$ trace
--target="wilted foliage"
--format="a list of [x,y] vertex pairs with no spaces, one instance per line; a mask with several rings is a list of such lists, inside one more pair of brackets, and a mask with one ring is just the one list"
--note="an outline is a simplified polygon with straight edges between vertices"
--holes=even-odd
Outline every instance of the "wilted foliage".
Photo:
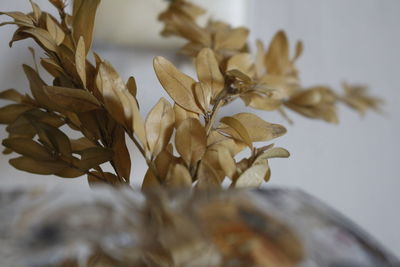
[[[195,59],[197,78],[193,78],[181,72],[169,61],[162,57],[154,57],[155,72],[162,86],[173,100],[172,104],[165,99],[160,99],[145,119],[140,112],[135,79],[123,80],[113,66],[94,53],[95,62],[89,62],[88,57],[91,48],[96,10],[101,0],[74,0],[72,14],[66,14],[64,0],[49,0],[59,11],[59,19],[43,11],[32,2],[32,13],[2,12],[14,20],[2,24],[13,24],[18,27],[10,43],[31,38],[42,48],[46,56],[40,60],[41,66],[54,78],[47,82],[41,78],[37,69],[24,65],[23,69],[30,83],[31,95],[23,95],[13,89],[0,92],[0,98],[14,102],[0,109],[0,123],[6,124],[9,137],[3,141],[6,154],[14,152],[20,156],[10,160],[10,164],[20,170],[43,175],[55,175],[66,178],[74,178],[86,175],[90,184],[105,183],[118,186],[129,184],[131,176],[131,157],[126,145],[126,137],[136,145],[149,167],[143,182],[144,189],[160,186],[175,187],[220,188],[225,179],[230,179],[231,187],[249,187],[258,186],[270,179],[271,172],[268,163],[271,158],[289,157],[289,152],[282,148],[275,148],[271,145],[257,148],[255,142],[268,141],[287,133],[283,126],[267,122],[252,113],[240,113],[217,120],[219,110],[240,97],[247,106],[268,111],[278,110],[286,116],[285,107],[308,117],[322,119],[329,122],[337,122],[336,103],[341,101],[362,113],[369,108],[377,109],[380,103],[378,99],[367,96],[364,88],[345,85],[346,95],[340,96],[327,87],[319,86],[308,88],[302,88],[295,62],[303,52],[302,42],[297,43],[294,55],[290,55],[289,42],[283,31],[277,33],[266,51],[261,41],[256,43],[257,51],[256,56],[250,55],[248,40],[249,30],[243,27],[234,28],[222,22],[210,20],[204,28],[197,24],[196,19],[205,10],[183,0],[171,1],[169,8],[158,17],[165,23],[164,36],[175,35],[189,40],[180,52]],[[81,133],[81,139],[72,139],[64,133],[65,126]],[[247,148],[250,152],[250,157],[238,159],[237,154]],[[113,173],[104,172],[101,166],[109,162],[114,169]]]

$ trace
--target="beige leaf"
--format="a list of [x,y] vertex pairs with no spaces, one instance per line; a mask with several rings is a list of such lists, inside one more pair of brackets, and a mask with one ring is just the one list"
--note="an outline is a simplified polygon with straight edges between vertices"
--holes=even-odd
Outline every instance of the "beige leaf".
[[220,165],[226,176],[230,177],[231,178],[233,177],[236,171],[236,165],[235,161],[230,152],[229,149],[222,145],[220,145],[220,146],[217,151],[218,151],[218,157],[220,164]]
[[[242,124],[247,131],[249,135],[252,142],[268,141],[283,135],[288,131],[282,126],[277,124],[272,124],[265,121],[259,117],[253,114],[249,113],[240,113],[232,116]],[[228,132],[229,134],[229,129]]]
[[194,119],[187,119],[180,124],[177,130],[175,140],[176,148],[178,152],[182,157],[186,164],[190,167],[195,165],[203,156],[206,150],[207,142],[207,137],[205,129],[198,120]]
[[255,76],[255,68],[254,61],[252,57],[253,56],[248,53],[240,53],[230,58],[227,64],[227,71],[234,70],[238,70],[244,74],[251,78]]
[[284,74],[288,64],[289,64],[289,47],[288,40],[286,35],[283,31],[279,31],[274,37],[271,43],[267,53],[265,59],[266,64],[268,73],[277,75]]
[[9,162],[14,168],[31,173],[45,175],[49,175],[54,174],[61,171],[67,167],[67,166],[64,162],[50,161],[43,161],[37,160],[27,157],[18,157],[20,158],[11,159]]
[[93,33],[97,8],[101,0],[75,0],[73,8],[73,26],[72,24],[73,32],[73,36],[76,42],[81,36],[85,41],[85,50],[87,54],[90,51],[92,43],[93,37]]
[[45,92],[52,100],[55,103],[61,108],[70,111],[78,113],[79,112],[85,112],[97,109],[99,109],[101,106],[99,102],[92,94],[87,91],[79,89],[75,89],[67,88],[52,86],[45,86],[44,89]]
[[196,68],[199,81],[208,85],[212,90],[212,94],[214,98],[222,91],[225,85],[225,81],[223,76],[219,68],[219,66],[213,50],[207,48],[203,48],[199,53],[196,60]]
[[252,166],[243,173],[234,184],[236,188],[246,188],[251,187],[249,188],[259,187],[263,182],[268,173],[269,168],[268,164],[257,164]]
[[256,68],[257,77],[261,77],[262,76],[266,73],[265,62],[265,54],[264,47],[263,43],[259,40],[257,40],[256,43],[257,50],[255,66]]
[[258,157],[254,163],[255,164],[259,164],[265,162],[269,159],[274,158],[286,158],[290,157],[290,154],[286,149],[282,148],[273,148],[268,150]]
[[128,100],[122,92],[122,91],[126,90],[126,86],[119,75],[111,65],[107,62],[103,62],[100,66],[96,80],[96,84],[104,99],[105,106],[110,113],[113,118],[121,124],[127,126],[128,128],[132,127],[131,123],[133,115],[131,109],[130,104]]
[[14,19],[17,23],[20,22],[24,23],[25,24],[33,26],[34,25],[33,22],[32,18],[29,16],[28,16],[21,12],[0,12],[0,15],[6,15]]
[[86,71],[86,54],[87,54],[85,50],[85,42],[82,36],[81,36],[78,42],[76,50],[75,59],[75,63],[77,72],[81,80],[84,87],[86,87],[86,82],[87,78]]
[[181,124],[180,123],[189,118],[199,119],[199,115],[195,113],[188,111],[185,109],[176,104],[175,104],[173,108],[174,109],[175,117],[175,128],[179,128],[177,127]]
[[59,45],[63,43],[65,37],[65,33],[64,32],[58,24],[53,20],[49,14],[46,14],[46,26],[49,33],[52,37],[58,46]]
[[239,27],[228,31],[218,31],[215,36],[215,48],[216,50],[220,49],[233,50],[241,50],[246,44],[249,33],[249,30],[243,27]]
[[232,129],[234,130],[237,135],[238,138],[242,141],[250,148],[252,148],[253,147],[251,139],[249,134],[247,130],[240,121],[235,118],[231,117],[225,117],[221,119],[220,122],[228,126]]
[[39,22],[40,18],[42,13],[38,5],[31,0],[30,1],[32,7],[33,13],[34,18],[36,22]]
[[43,146],[36,142],[30,139],[22,138],[9,138],[11,139],[7,139],[3,140],[2,144],[6,147],[11,149],[15,152],[24,156],[46,161],[52,160],[52,156],[51,155]]
[[163,98],[162,98],[150,112],[146,118],[145,127],[149,149],[153,156],[157,156],[167,145],[172,135],[175,121],[175,114],[172,107],[170,103]]
[[192,183],[192,178],[189,171],[184,165],[180,164],[175,164],[170,170],[166,178],[166,184],[168,187],[175,188],[184,188],[191,187]]
[[198,113],[202,113],[196,104],[195,99],[193,95],[192,88],[196,82],[193,79],[179,71],[171,62],[162,57],[156,57],[154,60],[154,68],[157,76],[161,84],[170,96],[177,104],[186,109],[193,112]]
[[296,48],[295,55],[293,59],[293,61],[296,61],[302,54],[304,50],[304,47],[303,42],[299,41],[298,41],[296,45]]
[[194,89],[194,94],[199,107],[202,109],[204,114],[206,114],[210,109],[209,107],[211,102],[211,98],[212,94],[211,89],[209,86],[209,85],[199,82],[201,83],[196,83]]
[[27,28],[22,31],[27,34],[28,34],[36,39],[39,43],[41,45],[46,49],[52,52],[57,52],[57,48],[58,46],[56,42],[50,34],[49,32],[43,29],[39,28]]

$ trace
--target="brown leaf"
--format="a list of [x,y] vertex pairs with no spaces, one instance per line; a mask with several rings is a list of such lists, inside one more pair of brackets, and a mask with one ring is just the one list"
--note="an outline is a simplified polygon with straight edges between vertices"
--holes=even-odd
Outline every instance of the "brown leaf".
[[102,173],[93,171],[88,175],[88,180],[90,187],[97,186],[104,184],[110,184],[115,185],[119,183],[118,177],[111,173],[105,172]]
[[180,124],[177,130],[175,138],[175,142],[177,151],[181,155],[187,166],[193,166],[201,159],[204,154],[206,150],[207,142],[207,137],[205,129],[198,120],[194,119],[187,119]]
[[119,175],[123,177],[129,182],[130,178],[131,168],[131,160],[129,151],[126,145],[125,134],[125,132],[122,126],[116,126],[118,127],[114,130],[113,143],[112,147],[113,151],[113,163],[115,167],[118,174]]
[[162,98],[150,112],[146,119],[145,126],[149,148],[153,156],[157,156],[167,145],[172,135],[175,121],[175,115],[172,107],[170,103],[163,98]]
[[97,109],[99,109],[101,106],[99,102],[92,94],[87,91],[79,89],[66,88],[54,86],[45,86],[44,90],[47,96],[51,98],[53,102],[57,104],[59,108],[77,113],[81,112],[85,112]]
[[30,139],[22,138],[11,138],[9,139],[4,139],[2,143],[7,148],[11,149],[15,152],[24,156],[46,161],[52,160],[52,157],[50,153],[43,146],[36,142]]
[[76,50],[75,59],[75,63],[77,72],[79,76],[84,87],[86,87],[87,82],[86,67],[86,57],[87,53],[85,49],[85,42],[82,36],[81,36],[78,42]]
[[198,113],[202,113],[196,104],[195,99],[193,95],[192,88],[196,82],[193,79],[179,71],[173,64],[164,58],[159,56],[154,59],[154,68],[157,76],[161,84],[170,96],[177,104],[186,109],[193,112]]
[[11,159],[9,162],[14,168],[31,173],[45,175],[49,175],[54,174],[61,171],[67,167],[67,166],[64,162],[58,161],[43,161],[37,160],[27,157],[18,157],[20,158]]
[[86,174],[86,172],[79,170],[75,168],[69,167],[68,167],[57,173],[55,173],[55,175],[63,178],[77,178],[82,176]]
[[196,68],[199,81],[203,83],[208,85],[212,90],[212,94],[214,98],[223,90],[225,83],[224,78],[219,68],[217,60],[213,51],[209,48],[203,48],[199,53],[196,60]]
[[38,42],[43,48],[48,50],[52,52],[57,52],[57,48],[58,46],[56,42],[50,34],[49,32],[41,28],[27,28],[22,30],[22,32],[27,34],[31,36],[37,40]]
[[73,8],[73,26],[72,24],[73,32],[73,36],[76,41],[83,37],[85,44],[85,49],[86,55],[90,51],[92,43],[93,37],[93,33],[96,13],[100,0],[75,0]]
[[252,141],[249,134],[247,130],[241,122],[235,118],[231,117],[225,117],[221,119],[220,122],[228,126],[232,129],[234,130],[237,135],[238,138],[242,141],[250,148],[254,147],[253,146]]
[[137,87],[136,83],[135,78],[131,76],[128,80],[127,85],[126,85],[128,89],[129,93],[130,92],[135,98],[137,94]]
[[10,124],[17,120],[19,116],[29,110],[33,109],[33,107],[22,104],[13,104],[0,108],[0,124]]
[[19,92],[14,89],[10,89],[0,92],[0,99],[8,100],[11,101],[15,102],[20,103],[25,99],[25,96],[19,93]]
[[111,160],[113,155],[113,151],[109,149],[98,147],[92,147],[94,148],[89,148],[79,152],[81,156],[81,160],[78,162],[77,166],[80,170],[85,171],[89,170]]
[[289,45],[288,40],[286,35],[283,31],[279,31],[274,37],[271,43],[265,58],[265,62],[267,67],[268,74],[275,74],[277,75],[284,74],[287,67],[290,62],[289,59]]
[[49,14],[46,14],[46,26],[49,33],[52,37],[58,46],[59,45],[63,43],[65,37],[65,33],[64,32],[58,24],[53,20]]

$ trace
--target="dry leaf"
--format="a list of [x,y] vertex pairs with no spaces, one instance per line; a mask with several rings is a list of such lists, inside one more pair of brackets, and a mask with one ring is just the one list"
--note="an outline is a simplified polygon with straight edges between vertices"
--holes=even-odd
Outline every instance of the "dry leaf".
[[212,94],[215,99],[218,95],[223,89],[225,85],[225,81],[223,76],[219,68],[219,65],[214,53],[211,49],[207,48],[203,48],[199,53],[196,60],[196,66],[197,74],[199,81],[203,83],[208,85],[212,90]]
[[175,139],[175,143],[177,151],[181,155],[187,166],[194,166],[203,156],[206,150],[207,142],[207,137],[205,129],[198,120],[194,119],[187,119],[181,123],[177,129]]
[[161,84],[170,96],[177,104],[186,109],[193,112],[198,113],[202,113],[196,104],[192,89],[195,83],[193,79],[179,71],[175,66],[163,57],[156,57],[154,60],[154,68],[158,78]]
[[14,151],[15,152],[27,157],[33,158],[46,161],[52,160],[52,157],[48,150],[44,147],[38,143],[30,139],[20,138],[13,138],[9,139],[4,139],[2,143],[4,146]]
[[31,173],[45,175],[57,174],[56,173],[61,171],[68,166],[64,162],[58,161],[42,161],[26,157],[18,157],[20,158],[11,159],[9,162],[13,167],[19,170],[24,171]]
[[86,87],[87,82],[86,67],[86,55],[87,53],[85,49],[85,42],[82,36],[81,36],[78,42],[76,50],[75,59],[75,63],[77,71],[78,74],[84,87]]
[[180,164],[175,164],[170,170],[166,178],[166,185],[171,188],[186,188],[191,187],[192,183],[192,178],[189,171],[184,165]]
[[58,24],[53,20],[49,14],[46,14],[46,26],[49,33],[52,37],[55,42],[58,46],[63,43],[65,37],[65,33],[64,32]]
[[172,135],[174,126],[175,118],[175,114],[171,105],[169,102],[162,98],[157,104],[150,112],[146,120],[145,125],[146,132],[148,145],[150,150],[153,156],[157,156],[167,145]]
[[247,130],[243,124],[237,119],[232,117],[225,117],[221,119],[220,122],[228,126],[238,135],[234,136],[236,137],[245,143],[249,148],[253,148],[253,146],[251,138]]
[[93,34],[95,19],[97,8],[101,0],[75,0],[73,8],[73,37],[77,42],[82,36],[85,42],[85,50],[87,54],[90,49],[92,44]]

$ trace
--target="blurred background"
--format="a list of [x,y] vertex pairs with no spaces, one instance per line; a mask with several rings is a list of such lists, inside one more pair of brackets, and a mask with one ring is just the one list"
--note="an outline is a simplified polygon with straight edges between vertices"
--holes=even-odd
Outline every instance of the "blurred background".
[[[286,186],[299,188],[323,200],[346,215],[369,232],[389,249],[400,256],[400,216],[397,206],[400,202],[400,177],[398,167],[400,144],[400,81],[400,0],[309,0],[305,1],[287,0],[222,0],[204,1],[196,0],[210,9],[214,18],[222,18],[238,25],[245,25],[251,28],[252,40],[258,38],[268,43],[277,30],[283,29],[287,32],[293,47],[296,40],[301,39],[305,45],[305,51],[298,64],[304,86],[329,85],[340,90],[342,81],[369,85],[373,94],[382,97],[386,102],[383,115],[370,113],[364,118],[342,106],[339,111],[340,125],[332,125],[319,121],[310,120],[288,112],[296,124],[290,125],[276,113],[252,111],[268,121],[285,125],[288,129],[288,134],[274,141],[278,145],[286,148],[293,154],[289,160],[277,159],[271,162],[272,180],[267,186]],[[94,50],[116,67],[125,80],[133,74],[138,82],[138,96],[144,116],[161,96],[167,97],[158,82],[152,68],[153,56],[160,55],[178,63],[185,72],[194,73],[188,63],[175,54],[180,44],[178,40],[163,41],[156,36],[161,26],[154,22],[156,14],[166,3],[161,0],[105,0],[99,17]],[[9,26],[0,28],[0,72],[1,90],[12,88],[28,91],[28,84],[21,67],[23,63],[33,65],[33,60],[26,46],[32,46],[32,41],[17,42],[11,50],[8,43],[15,28]],[[8,165],[9,157],[0,156],[0,188],[37,184],[44,184],[50,187],[68,187],[87,186],[87,179],[64,180],[53,177],[41,177],[17,171]],[[28,0],[1,0],[0,11],[28,11],[30,7]],[[132,147],[133,160],[133,180],[138,185],[145,170],[145,164]],[[224,110],[221,115],[249,111],[239,100]],[[54,12],[47,0],[35,0],[39,4]],[[0,138],[6,137],[4,127],[0,127]],[[125,27],[123,21],[128,21],[133,28]],[[122,8],[124,14],[117,10]]]

